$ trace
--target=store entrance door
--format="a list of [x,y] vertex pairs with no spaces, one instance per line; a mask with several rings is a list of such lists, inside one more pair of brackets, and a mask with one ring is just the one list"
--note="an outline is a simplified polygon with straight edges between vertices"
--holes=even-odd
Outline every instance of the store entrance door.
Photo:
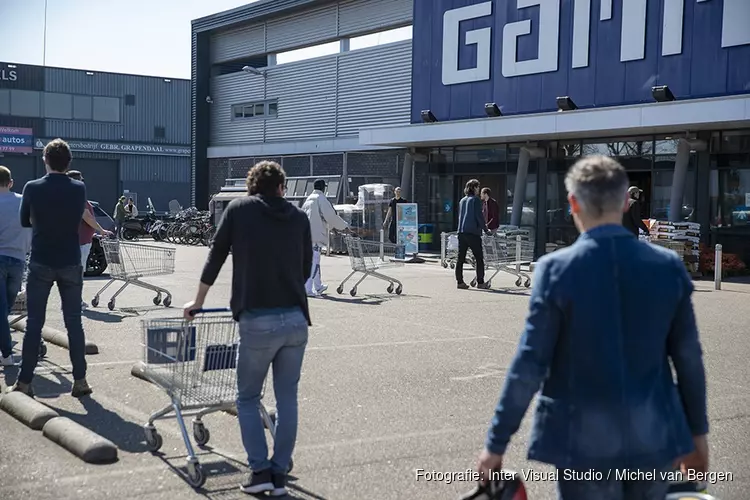
[[629,182],[630,180],[630,186],[635,186],[643,190],[640,200],[641,212],[641,219],[646,219],[650,218],[652,197],[652,173],[649,171],[642,171],[640,172],[628,172]]

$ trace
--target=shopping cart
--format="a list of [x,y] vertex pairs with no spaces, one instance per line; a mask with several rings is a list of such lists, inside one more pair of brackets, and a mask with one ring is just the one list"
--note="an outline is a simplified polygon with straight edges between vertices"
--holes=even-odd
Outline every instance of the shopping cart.
[[[518,288],[522,285],[527,288],[531,286],[531,277],[521,269],[521,265],[528,266],[532,264],[534,253],[534,244],[527,230],[513,229],[482,236],[485,266],[496,271],[488,278],[484,278],[489,287],[493,278],[502,271],[517,277],[515,284]],[[476,278],[471,281],[471,286],[477,286]]]
[[[26,286],[28,275],[28,260],[27,258],[22,280],[22,287],[17,295],[14,303],[11,307],[9,321],[9,326],[14,327],[12,326],[27,318],[28,314],[27,309]],[[43,339],[40,343],[39,358],[40,359],[46,356],[48,349]]]
[[[441,264],[443,268],[448,268],[455,269],[458,253],[458,232],[443,232],[441,235]],[[467,252],[466,262],[470,264],[474,269],[476,266],[475,259],[470,249]]]
[[96,294],[91,302],[93,307],[98,307],[100,295],[117,280],[125,282],[110,299],[107,306],[110,311],[114,309],[117,296],[129,285],[135,285],[157,293],[153,300],[154,306],[162,303],[166,307],[170,307],[172,300],[172,294],[166,289],[141,281],[143,277],[167,275],[175,273],[175,248],[126,242],[114,239],[101,239],[101,242],[110,273],[110,279]]
[[352,271],[340,284],[337,289],[337,293],[343,294],[345,283],[357,273],[363,274],[350,290],[350,295],[355,297],[358,285],[369,276],[388,282],[387,292],[401,295],[404,285],[397,279],[383,274],[378,270],[390,267],[404,266],[405,260],[405,245],[363,240],[357,236],[348,235],[344,238],[350,260]]
[[[156,319],[143,321],[144,340],[143,360],[146,365],[146,376],[150,381],[164,390],[171,399],[171,403],[150,416],[144,427],[147,448],[154,453],[163,446],[163,439],[154,426],[155,421],[175,416],[187,451],[187,478],[190,485],[198,489],[205,483],[205,477],[189,437],[184,418],[192,415],[193,437],[197,445],[204,446],[210,440],[210,434],[202,420],[205,415],[233,408],[236,401],[236,367],[239,337],[237,325],[228,309],[205,309],[196,311],[194,321],[188,323],[183,319]],[[260,402],[259,409],[262,421],[274,438],[276,419]],[[265,391],[264,383],[261,401]],[[290,462],[290,472],[294,462]]]

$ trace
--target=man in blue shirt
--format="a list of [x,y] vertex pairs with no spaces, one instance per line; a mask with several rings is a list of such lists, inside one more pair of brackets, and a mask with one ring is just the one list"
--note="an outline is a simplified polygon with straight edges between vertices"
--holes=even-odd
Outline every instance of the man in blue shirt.
[[474,254],[477,279],[477,288],[484,289],[490,288],[484,281],[484,263],[482,243],[482,235],[486,228],[482,201],[478,195],[480,184],[478,180],[474,179],[467,182],[464,192],[465,196],[460,200],[459,208],[458,240],[459,250],[455,270],[458,289],[468,289],[469,287],[463,280],[463,268],[468,250],[471,249],[473,256]]
[[32,239],[27,288],[27,303],[28,315],[22,353],[22,365],[18,380],[12,389],[33,396],[31,384],[37,362],[42,330],[45,322],[48,299],[53,284],[57,283],[61,299],[64,322],[68,333],[69,349],[74,381],[71,394],[75,397],[82,397],[92,392],[86,380],[85,339],[81,317],[81,310],[83,277],[78,231],[87,202],[86,189],[83,183],[68,177],[66,173],[72,160],[72,155],[68,144],[60,139],[55,139],[45,146],[43,157],[47,173],[43,178],[27,183],[24,189],[20,212],[21,225],[32,228]]
[[[478,466],[481,479],[488,481],[490,471],[499,470],[511,436],[517,431],[534,394],[540,389],[528,457],[558,467],[558,487],[561,500],[664,500],[669,484],[659,476],[681,462],[684,468],[705,472],[708,464],[706,389],[702,351],[691,299],[693,285],[683,263],[674,252],[640,241],[622,225],[623,212],[628,208],[626,172],[611,158],[595,156],[581,159],[570,170],[565,181],[573,217],[581,235],[572,246],[543,257],[538,263],[525,329],[505,383]],[[627,480],[613,473],[627,469],[657,474],[655,479]],[[572,471],[600,471],[600,480],[583,480]],[[678,381],[674,383],[670,359]]]

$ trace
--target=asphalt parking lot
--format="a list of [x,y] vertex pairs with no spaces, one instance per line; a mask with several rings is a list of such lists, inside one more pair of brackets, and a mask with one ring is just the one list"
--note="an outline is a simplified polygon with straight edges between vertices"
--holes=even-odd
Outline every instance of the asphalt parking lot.
[[[300,426],[289,498],[380,500],[417,498],[454,499],[472,484],[416,481],[416,470],[456,472],[471,468],[480,448],[508,365],[513,355],[526,310],[529,290],[513,287],[514,278],[504,274],[493,280],[493,291],[456,291],[451,272],[434,263],[416,264],[392,270],[404,283],[403,296],[388,295],[385,283],[370,278],[360,285],[357,296],[335,294],[335,287],[350,271],[347,256],[323,257],[323,277],[330,286],[327,298],[311,300],[313,323],[300,386]],[[91,466],[0,411],[0,492],[5,499],[104,499],[245,498],[237,486],[247,472],[235,416],[222,413],[204,419],[213,437],[199,457],[210,475],[202,491],[195,491],[178,475],[185,462],[185,450],[174,420],[156,423],[166,443],[158,455],[147,452],[141,427],[150,413],[169,403],[160,389],[130,376],[131,366],[142,357],[140,320],[181,314],[179,306],[192,298],[207,249],[179,246],[175,274],[147,280],[174,292],[173,309],[152,306],[152,294],[137,288],[125,290],[112,313],[102,306],[85,312],[84,324],[88,339],[98,344],[101,353],[88,357],[93,396],[80,401],[70,397],[71,376],[67,351],[51,345],[34,383],[38,400],[114,442],[120,448],[118,463]],[[733,473],[733,480],[712,485],[709,490],[724,500],[750,499],[750,441],[750,329],[746,320],[750,302],[750,285],[726,284],[721,292],[712,291],[712,283],[698,281],[695,302],[703,340],[709,380],[712,470]],[[530,411],[506,456],[507,468],[550,470],[525,459]],[[229,297],[230,267],[228,263],[208,297],[207,306],[225,307]],[[530,500],[554,499],[555,484],[540,482],[527,484]],[[46,325],[62,330],[59,300],[53,291]],[[84,296],[87,302],[106,281],[106,277],[86,280]],[[12,384],[18,371],[7,369],[0,381]],[[273,407],[273,395],[268,394],[266,403]],[[23,334],[13,334],[19,343]]]

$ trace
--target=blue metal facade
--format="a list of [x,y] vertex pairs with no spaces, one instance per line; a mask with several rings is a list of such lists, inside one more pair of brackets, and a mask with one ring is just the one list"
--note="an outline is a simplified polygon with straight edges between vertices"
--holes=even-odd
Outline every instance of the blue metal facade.
[[[420,111],[430,109],[439,121],[486,117],[483,104],[495,101],[505,115],[556,111],[556,96],[569,96],[581,108],[623,105],[653,101],[651,86],[668,85],[678,100],[745,93],[750,93],[750,2],[743,0],[496,0],[490,2],[475,0],[415,0],[413,50],[412,123],[421,122]],[[540,57],[540,36],[545,38],[542,51],[550,51],[549,34],[559,28],[557,58],[541,73],[504,77],[503,60],[514,56],[502,39],[517,41],[516,62],[529,61]],[[458,22],[455,48],[443,47],[445,11],[481,4],[489,14]],[[464,78],[465,82],[444,84],[444,52],[457,51],[457,71],[482,66],[480,59],[489,61],[488,78],[477,74]],[[633,50],[638,53],[639,35],[645,31],[642,56],[632,57]],[[589,12],[588,30],[582,29],[582,11]],[[530,19],[530,31],[515,23]],[[540,16],[546,16],[547,26],[540,29]],[[622,28],[623,18],[627,19],[627,30]],[[665,12],[671,17],[665,21]]]

